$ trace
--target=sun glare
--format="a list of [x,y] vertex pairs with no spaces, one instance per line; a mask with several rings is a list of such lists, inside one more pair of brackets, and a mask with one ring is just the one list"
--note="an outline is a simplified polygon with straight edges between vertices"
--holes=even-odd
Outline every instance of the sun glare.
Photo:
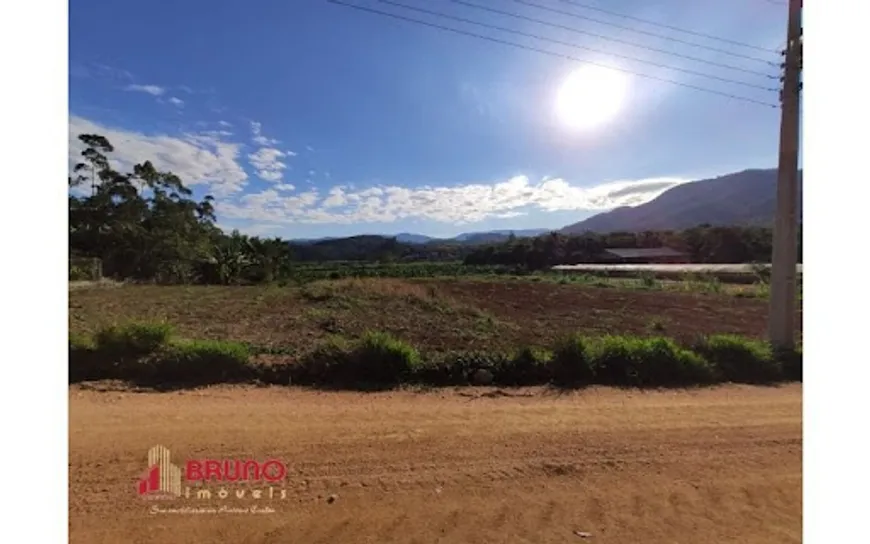
[[581,131],[587,131],[604,125],[616,116],[622,108],[628,85],[628,77],[620,71],[592,65],[588,65],[573,71],[561,85],[556,100],[556,111],[559,121],[571,129]]

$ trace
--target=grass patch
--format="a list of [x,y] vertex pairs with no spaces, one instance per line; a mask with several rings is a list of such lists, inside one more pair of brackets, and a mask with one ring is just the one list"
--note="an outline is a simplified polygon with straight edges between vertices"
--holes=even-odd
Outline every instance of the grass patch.
[[253,377],[249,347],[242,343],[211,340],[180,340],[172,337],[173,328],[165,322],[152,323],[131,323],[106,327],[96,332],[92,338],[81,334],[71,334],[69,338],[70,381],[106,379],[121,379],[144,385],[157,386],[184,385],[203,385],[217,383],[229,383],[248,380]]
[[553,378],[551,363],[554,353],[538,348],[526,347],[521,349],[511,358],[507,359],[495,368],[494,377],[495,383],[511,386],[532,385],[543,385],[551,382]]
[[151,353],[166,345],[174,332],[172,326],[164,322],[149,323],[145,322],[132,322],[123,324],[110,326],[99,330],[94,336],[94,342],[97,350],[118,356],[139,356]]
[[330,385],[359,388],[375,388],[388,387],[411,381],[415,371],[421,364],[420,354],[413,346],[386,333],[380,332],[368,332],[359,341],[352,343],[339,336],[330,337],[300,361],[298,375],[294,382],[311,385]]
[[369,332],[363,338],[353,354],[356,363],[353,374],[358,377],[358,381],[370,381],[376,384],[392,385],[407,380],[421,363],[420,353],[413,346],[386,333],[380,332]]
[[659,337],[647,338],[620,336],[605,336],[587,342],[588,348],[587,355],[588,363],[594,371],[597,383],[616,386],[653,387],[666,387],[696,385],[711,383],[714,377],[712,369],[706,360],[698,354],[677,345],[673,340]]
[[763,342],[732,335],[713,335],[703,339],[694,346],[694,350],[703,356],[714,365],[720,375],[718,378],[723,381],[756,384],[771,383],[783,379],[783,370],[781,362],[777,359],[769,345]]
[[96,348],[96,345],[92,337],[80,332],[70,331],[68,338],[70,351],[79,350],[92,350]]
[[639,274],[639,279],[638,279],[641,289],[661,289],[661,284],[657,279],[654,273],[645,271]]
[[176,340],[168,347],[144,362],[142,381],[153,383],[196,385],[205,385],[219,383],[236,383],[251,379],[253,375],[248,348],[243,343],[211,340]]
[[576,334],[566,336],[557,340],[551,361],[552,380],[554,384],[565,387],[574,387],[592,384],[595,380],[595,372],[590,364],[587,352],[587,341],[581,336]]
[[431,356],[416,368],[413,378],[414,382],[421,385],[430,385],[442,387],[447,386],[460,386],[468,384],[470,373],[476,368],[486,368],[492,365],[491,356],[484,353],[443,352]]
[[[75,333],[69,335],[70,381],[119,379],[157,388],[196,386],[220,383],[260,382],[358,389],[383,389],[408,384],[439,386],[493,383],[502,386],[522,386],[551,384],[561,387],[582,387],[595,384],[622,387],[690,387],[722,382],[761,384],[802,380],[802,350],[775,354],[766,343],[733,335],[711,335],[687,347],[667,338],[618,335],[591,337],[575,334],[562,337],[548,349],[527,346],[513,353],[494,350],[421,354],[412,344],[383,332],[368,332],[354,341],[340,335],[330,335],[313,349],[299,356],[294,348],[266,348],[239,342],[179,339],[172,336],[172,328],[164,323],[136,323],[106,327],[92,336]],[[254,356],[265,354],[288,355],[274,364],[254,361]]]

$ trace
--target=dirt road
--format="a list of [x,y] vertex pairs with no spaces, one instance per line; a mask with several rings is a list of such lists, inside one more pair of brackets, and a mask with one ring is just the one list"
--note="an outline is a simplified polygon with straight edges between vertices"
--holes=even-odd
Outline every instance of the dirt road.
[[[421,393],[321,393],[291,389],[220,388],[204,391],[164,394],[70,389],[70,542],[88,544],[202,542],[262,543],[469,542],[722,543],[801,542],[801,387],[762,388],[728,387],[705,391],[640,393],[602,389],[561,395],[535,390],[501,392],[483,389]],[[289,475],[273,498],[234,498],[147,500],[137,495],[136,484],[146,469],[148,449],[157,443],[167,447],[179,467],[189,458],[278,458],[288,463]]]

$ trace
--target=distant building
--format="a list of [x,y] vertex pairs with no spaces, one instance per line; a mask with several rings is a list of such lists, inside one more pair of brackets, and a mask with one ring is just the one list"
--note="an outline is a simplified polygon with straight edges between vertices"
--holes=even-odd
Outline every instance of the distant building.
[[648,263],[685,263],[689,262],[689,256],[682,252],[666,247],[661,247],[657,248],[621,248],[605,249],[601,257],[601,262],[612,263],[633,263],[637,264]]

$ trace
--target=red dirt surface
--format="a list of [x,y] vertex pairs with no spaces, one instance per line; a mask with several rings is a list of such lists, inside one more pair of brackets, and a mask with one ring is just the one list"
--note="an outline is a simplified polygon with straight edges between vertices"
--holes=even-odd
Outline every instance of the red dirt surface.
[[[249,543],[414,543],[501,542],[545,544],[583,541],[579,531],[595,543],[796,543],[801,541],[801,387],[759,388],[734,386],[687,392],[630,392],[601,389],[558,395],[536,390],[501,391],[481,388],[431,393],[319,393],[289,388],[223,388],[166,394],[70,389],[69,523],[70,542],[85,544],[227,542]],[[289,464],[285,500],[259,500],[272,513],[169,513],[168,508],[223,506],[250,508],[255,499],[175,499],[154,504],[136,495],[136,482],[146,468],[147,450],[157,443],[169,447],[174,464],[189,458],[278,458]]]

